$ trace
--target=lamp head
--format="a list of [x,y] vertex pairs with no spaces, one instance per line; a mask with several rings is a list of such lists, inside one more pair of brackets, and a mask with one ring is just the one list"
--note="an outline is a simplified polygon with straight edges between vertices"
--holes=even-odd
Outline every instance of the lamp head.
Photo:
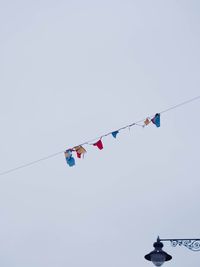
[[160,241],[159,236],[157,240],[153,245],[155,249],[151,252],[149,254],[145,255],[145,259],[149,261],[152,261],[154,265],[158,267],[162,265],[165,261],[168,261],[172,259],[172,256],[168,254],[164,251],[162,250],[163,246],[163,243]]

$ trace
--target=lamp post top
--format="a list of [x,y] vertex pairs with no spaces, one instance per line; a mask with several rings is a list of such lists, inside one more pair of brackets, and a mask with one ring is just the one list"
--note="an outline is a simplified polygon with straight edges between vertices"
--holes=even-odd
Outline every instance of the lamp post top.
[[161,242],[165,242],[169,241],[173,247],[180,246],[184,246],[189,249],[193,251],[200,251],[200,238],[178,239],[160,239],[160,237],[158,235],[156,242],[152,245],[154,246],[154,250],[149,253],[150,254],[145,255],[145,259],[149,261],[152,261],[155,266],[160,266],[166,261],[168,261],[172,259],[172,256],[168,254],[164,251],[162,250],[163,246],[163,243]]

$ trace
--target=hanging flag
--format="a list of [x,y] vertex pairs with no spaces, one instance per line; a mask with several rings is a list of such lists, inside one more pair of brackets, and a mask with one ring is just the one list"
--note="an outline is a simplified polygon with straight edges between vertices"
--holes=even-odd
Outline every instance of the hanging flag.
[[152,123],[156,125],[158,127],[160,127],[160,114],[158,113],[156,114],[155,114],[154,118],[151,119]]
[[80,145],[75,147],[74,148],[75,152],[76,151],[78,159],[79,157],[80,159],[82,154],[84,158],[84,155],[87,151]]
[[151,120],[149,118],[146,118],[145,122],[144,120],[144,126],[148,126],[146,125],[150,124]]
[[71,155],[71,157],[66,159],[67,163],[70,167],[73,167],[75,164],[75,160]]
[[120,132],[118,131],[114,131],[113,133],[112,131],[112,135],[115,139],[116,138],[118,133]]
[[70,149],[68,150],[67,150],[64,152],[67,164],[71,167],[75,165],[75,160],[72,155],[72,150]]
[[103,144],[101,140],[100,138],[100,140],[93,144],[93,146],[97,146],[99,150],[102,150],[103,148]]

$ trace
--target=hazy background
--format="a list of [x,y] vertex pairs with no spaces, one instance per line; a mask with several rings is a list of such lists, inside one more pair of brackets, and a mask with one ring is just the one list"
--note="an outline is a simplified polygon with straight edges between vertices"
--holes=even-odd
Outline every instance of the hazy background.
[[[1,129],[0,148],[0,172],[62,150],[130,123],[141,119],[200,94],[200,0],[186,0],[151,1],[147,0],[129,1],[105,0],[97,1],[31,0],[6,1],[0,0],[0,125]],[[164,114],[161,118],[161,128],[157,129],[153,124],[144,129],[136,128],[122,132],[115,141],[111,136],[103,140],[105,148],[102,152],[93,147],[86,147],[88,152],[84,160],[78,160],[75,168],[68,167],[62,154],[47,161],[0,177],[0,266],[5,267],[134,267],[153,266],[142,257],[153,249],[152,245],[159,234],[161,238],[200,238],[199,191],[199,141],[200,131],[199,120],[200,102],[196,102]],[[166,242],[164,249],[173,256],[173,260],[165,265],[178,267],[199,266],[200,253],[195,253],[183,248],[173,248]]]

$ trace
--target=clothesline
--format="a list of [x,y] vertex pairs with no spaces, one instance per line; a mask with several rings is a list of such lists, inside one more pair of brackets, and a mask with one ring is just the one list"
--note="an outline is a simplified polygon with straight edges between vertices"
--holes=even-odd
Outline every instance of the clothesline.
[[[150,115],[145,118],[132,123],[122,127],[118,129],[111,132],[106,133],[100,136],[84,142],[78,145],[72,147],[72,148],[76,148],[81,147],[84,145],[96,145],[96,143],[92,143],[97,140],[101,140],[102,138],[112,134],[115,138],[118,132],[125,129],[135,126],[140,126],[142,127],[146,125],[145,120],[153,118],[155,119],[155,115]],[[72,150],[73,149],[69,149],[67,150],[63,150],[46,156],[19,166],[12,168],[2,172],[0,172],[0,176],[6,175],[6,174],[17,171],[17,170],[25,168],[38,163],[49,159],[57,156],[68,151]],[[182,106],[186,105],[200,99],[200,95],[193,98],[187,100],[176,105],[170,107],[156,114],[162,114],[178,108]]]

